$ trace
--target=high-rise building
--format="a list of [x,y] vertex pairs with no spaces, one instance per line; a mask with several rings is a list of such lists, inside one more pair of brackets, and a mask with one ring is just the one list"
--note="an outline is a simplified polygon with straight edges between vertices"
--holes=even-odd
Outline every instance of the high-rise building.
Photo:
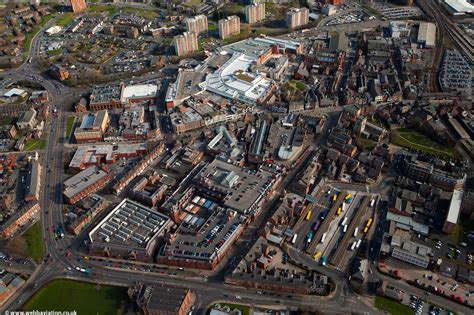
[[304,7],[302,8],[292,8],[287,12],[286,19],[286,26],[289,28],[294,28],[308,24],[309,20],[309,9]]
[[185,21],[186,26],[186,30],[189,32],[196,32],[194,33],[199,34],[202,32],[206,32],[208,29],[208,24],[207,17],[204,15],[198,15],[192,18],[187,18]]
[[246,17],[246,21],[247,23],[252,24],[257,23],[265,19],[265,3],[258,3],[254,4],[248,5],[245,7]]
[[224,19],[219,20],[219,35],[221,39],[225,39],[234,35],[236,35],[240,33],[240,19],[238,16],[234,15],[228,17]]
[[70,0],[70,2],[72,9],[73,12],[76,13],[84,11],[87,7],[85,0]]
[[181,35],[178,35],[174,37],[174,41],[175,51],[178,56],[182,56],[187,54],[198,50],[198,46],[197,33],[193,32],[185,32]]

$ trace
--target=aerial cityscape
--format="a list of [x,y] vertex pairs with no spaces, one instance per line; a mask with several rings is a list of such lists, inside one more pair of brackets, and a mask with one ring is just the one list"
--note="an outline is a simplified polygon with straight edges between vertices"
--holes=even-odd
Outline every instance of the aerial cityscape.
[[354,314],[431,315],[474,314],[474,2],[470,0],[28,0],[0,2],[0,314],[71,315],[118,314],[151,315]]

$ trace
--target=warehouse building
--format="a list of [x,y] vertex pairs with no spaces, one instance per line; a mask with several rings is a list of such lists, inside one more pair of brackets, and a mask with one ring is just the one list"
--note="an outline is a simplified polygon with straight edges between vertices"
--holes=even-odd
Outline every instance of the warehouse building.
[[421,22],[419,26],[418,36],[417,39],[417,43],[421,46],[425,48],[433,48],[435,47],[436,39],[436,26],[434,23],[426,22]]

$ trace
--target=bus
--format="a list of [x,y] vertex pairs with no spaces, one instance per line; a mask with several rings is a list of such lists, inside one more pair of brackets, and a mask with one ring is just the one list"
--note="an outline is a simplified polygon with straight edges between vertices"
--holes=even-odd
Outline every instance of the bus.
[[315,261],[316,260],[321,256],[321,251],[320,253],[319,251],[315,253],[313,257]]
[[322,238],[321,236],[321,241],[319,242],[323,243],[324,243],[324,242],[326,238],[327,233],[323,233]]
[[310,221],[309,220],[311,216],[311,213],[313,212],[309,211],[308,212],[305,219],[306,221]]
[[297,234],[295,233],[291,241],[292,244],[296,244],[295,243],[297,239]]
[[337,211],[336,215],[339,216],[342,210],[342,207],[339,207]]
[[356,246],[357,242],[355,241],[354,241],[351,246],[350,249],[350,250],[354,250]]
[[350,199],[352,196],[351,194],[348,194],[345,198],[346,201]]
[[335,193],[333,197],[333,201],[334,203],[337,199],[338,195],[336,194]]
[[322,266],[325,266],[327,263],[327,258],[328,257],[324,256],[322,258],[322,264],[321,262]]
[[353,236],[356,237],[358,233],[358,227],[356,227],[354,231],[354,232]]
[[343,228],[343,233],[346,233],[347,231],[348,225],[344,225]]
[[347,215],[346,218],[345,216],[342,222],[341,225],[346,225],[348,220],[348,219]]
[[314,235],[313,232],[309,232],[309,233],[307,237],[307,243],[310,243],[311,242]]
[[370,205],[370,207],[373,207],[375,203],[375,199],[372,199]]
[[372,224],[373,220],[374,219],[370,218],[367,223],[366,226],[368,228],[370,228],[371,224]]
[[360,239],[359,239],[356,244],[356,248],[359,248],[361,244],[362,240]]
[[369,229],[370,228],[366,226],[363,231],[365,233],[367,233]]

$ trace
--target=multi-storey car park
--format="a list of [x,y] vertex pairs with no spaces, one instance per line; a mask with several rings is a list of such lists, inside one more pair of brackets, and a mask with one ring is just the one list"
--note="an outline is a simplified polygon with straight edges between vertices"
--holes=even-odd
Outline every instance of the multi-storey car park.
[[141,204],[128,199],[124,199],[101,221],[89,232],[88,237],[90,251],[91,253],[110,257],[125,258],[144,261],[153,261],[153,252],[173,223],[169,219],[168,217]]

